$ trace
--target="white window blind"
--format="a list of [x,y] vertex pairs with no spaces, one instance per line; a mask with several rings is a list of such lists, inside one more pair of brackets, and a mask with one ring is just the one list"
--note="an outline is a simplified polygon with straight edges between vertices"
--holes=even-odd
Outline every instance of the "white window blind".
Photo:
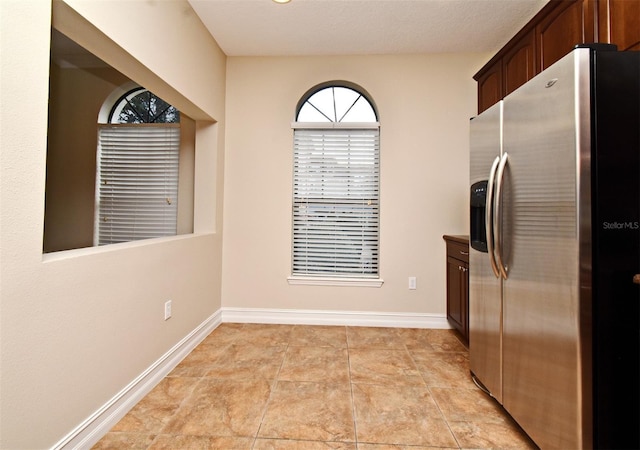
[[378,277],[379,231],[379,128],[350,129],[342,127],[336,127],[329,129],[294,129],[293,237],[293,262],[292,273],[296,275],[362,277]]
[[180,126],[171,124],[143,124],[129,125],[99,125],[99,138],[97,184],[96,243],[100,245],[172,235],[176,235]]

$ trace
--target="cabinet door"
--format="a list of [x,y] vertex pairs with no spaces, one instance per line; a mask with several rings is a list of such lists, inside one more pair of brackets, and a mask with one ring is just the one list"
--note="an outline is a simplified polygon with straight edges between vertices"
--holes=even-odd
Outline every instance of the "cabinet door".
[[469,308],[468,304],[469,294],[469,267],[468,263],[464,263],[460,265],[462,269],[461,280],[461,297],[462,317],[463,323],[461,332],[467,342],[468,342],[469,338]]
[[468,282],[467,278],[468,274],[467,264],[452,257],[447,257],[447,286],[448,290],[447,303],[447,317],[452,326],[462,333],[463,336],[467,337],[467,316]]
[[618,46],[618,50],[625,51],[631,50],[636,51],[640,50],[640,0],[600,0],[598,13],[599,23],[600,42],[611,43]]
[[478,114],[495,104],[504,97],[502,70],[502,61],[498,59],[498,61],[484,70],[476,77],[478,92]]
[[595,27],[594,16],[594,0],[574,0],[561,2],[536,26],[537,44],[539,51],[537,73],[541,72],[567,54],[578,44],[585,43],[593,43],[595,38],[594,31]]
[[462,273],[460,269],[460,261],[448,256],[447,261],[447,317],[452,326],[459,330],[462,328],[462,307],[460,299],[462,298],[461,281]]
[[511,49],[507,52],[503,58],[505,96],[509,94],[535,76],[535,63],[536,59],[535,50],[535,36],[532,30],[515,43]]

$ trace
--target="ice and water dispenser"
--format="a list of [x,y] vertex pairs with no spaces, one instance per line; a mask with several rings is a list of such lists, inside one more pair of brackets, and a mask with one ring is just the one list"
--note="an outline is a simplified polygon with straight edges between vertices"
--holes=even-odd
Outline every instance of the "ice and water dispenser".
[[486,201],[488,181],[484,180],[472,184],[470,191],[470,245],[476,250],[487,253],[486,226]]

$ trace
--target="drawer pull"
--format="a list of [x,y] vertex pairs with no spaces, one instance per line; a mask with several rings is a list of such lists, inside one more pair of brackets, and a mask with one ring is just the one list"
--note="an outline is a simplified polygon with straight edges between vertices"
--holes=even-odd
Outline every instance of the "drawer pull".
[[459,253],[462,255],[468,256],[470,254],[467,252],[460,251]]

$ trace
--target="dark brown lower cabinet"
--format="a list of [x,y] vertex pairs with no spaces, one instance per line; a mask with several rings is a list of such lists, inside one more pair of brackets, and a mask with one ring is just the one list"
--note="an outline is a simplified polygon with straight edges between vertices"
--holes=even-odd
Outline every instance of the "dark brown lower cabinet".
[[447,253],[447,268],[446,272],[447,284],[447,319],[451,326],[459,332],[466,343],[468,343],[468,328],[469,324],[468,313],[469,281],[469,243],[468,236],[463,236],[445,235],[443,237],[446,243]]

